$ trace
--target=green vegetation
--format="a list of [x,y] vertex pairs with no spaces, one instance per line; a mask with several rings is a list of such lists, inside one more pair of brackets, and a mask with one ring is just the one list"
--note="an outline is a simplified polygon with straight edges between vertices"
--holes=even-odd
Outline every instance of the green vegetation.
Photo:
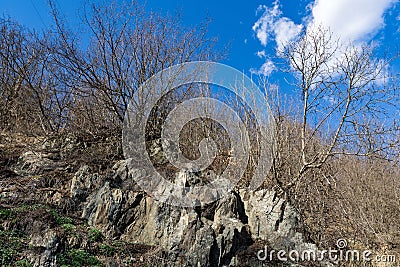
[[1,208],[0,209],[0,219],[3,220],[9,219],[12,215],[13,211],[11,209]]
[[58,261],[61,267],[71,267],[90,266],[103,266],[99,260],[99,259],[94,256],[91,255],[87,252],[83,250],[76,249],[72,249],[64,254],[59,254],[58,257]]
[[68,223],[64,224],[62,224],[62,227],[65,231],[69,232],[74,231],[76,230],[76,226],[72,224]]
[[0,262],[1,266],[6,266],[12,262],[13,262],[17,255],[18,254],[17,251],[11,248],[5,247],[4,246],[0,244]]
[[57,224],[60,225],[73,224],[73,219],[68,217],[65,217],[60,215],[55,211],[53,211],[51,212]]
[[89,230],[89,234],[88,237],[91,242],[101,242],[104,238],[103,234],[98,230],[96,228],[92,228]]
[[[13,231],[6,231],[0,230],[0,266],[9,266],[18,258],[19,254],[24,247],[25,245],[23,241],[24,237],[21,233]],[[26,265],[16,265],[19,266],[28,266]]]
[[26,260],[18,260],[15,264],[16,267],[31,267],[32,265]]
[[105,243],[106,244],[101,244],[99,247],[99,251],[100,249],[101,253],[106,255],[107,256],[111,256],[115,254],[118,250],[118,248],[112,245],[107,244]]

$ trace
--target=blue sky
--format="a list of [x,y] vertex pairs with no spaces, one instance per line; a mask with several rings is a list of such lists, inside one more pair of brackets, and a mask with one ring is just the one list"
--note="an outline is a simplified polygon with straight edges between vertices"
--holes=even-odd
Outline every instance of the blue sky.
[[[187,0],[147,0],[147,9],[160,12],[172,13],[179,11],[182,16],[182,23],[187,26],[195,26],[209,17],[212,21],[209,30],[210,37],[217,36],[221,47],[228,45],[228,57],[222,61],[248,74],[252,73],[264,74],[274,76],[274,67],[271,60],[276,54],[276,49],[282,42],[296,34],[298,29],[307,27],[314,22],[324,24],[333,29],[341,36],[355,42],[367,42],[374,40],[378,44],[381,51],[388,50],[394,53],[400,44],[400,4],[395,0],[318,0],[314,1],[306,0],[293,1],[289,0],[274,1],[268,0],[231,1],[225,0],[207,0],[203,1]],[[3,16],[9,16],[27,27],[39,30],[51,26],[51,20],[46,0],[1,0],[0,6]],[[72,25],[77,25],[82,8],[84,0],[69,1],[55,0],[58,7]],[[398,65],[394,64],[392,68],[399,69]]]

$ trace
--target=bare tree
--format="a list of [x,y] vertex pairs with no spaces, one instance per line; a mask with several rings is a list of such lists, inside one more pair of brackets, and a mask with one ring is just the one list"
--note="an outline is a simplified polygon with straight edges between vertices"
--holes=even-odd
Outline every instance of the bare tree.
[[66,111],[69,93],[61,90],[61,85],[53,74],[57,66],[55,66],[52,56],[48,49],[49,44],[45,41],[47,37],[46,34],[40,35],[29,32],[16,23],[10,20],[2,20],[0,57],[1,63],[2,87],[0,91],[2,104],[2,118],[6,120],[2,125],[5,129],[25,131],[29,133],[45,133],[56,132],[63,126],[66,119]]
[[52,2],[53,15],[57,29],[57,40],[58,44],[54,52],[56,61],[67,75],[69,86],[74,88],[75,94],[79,99],[74,107],[79,120],[89,122],[92,127],[85,127],[86,130],[93,131],[102,127],[119,127],[123,120],[125,111],[131,98],[142,83],[159,71],[175,64],[197,59],[209,59],[216,55],[212,53],[213,40],[206,38],[206,23],[195,29],[187,29],[180,26],[178,17],[163,17],[157,14],[146,12],[143,6],[135,3],[131,4],[103,6],[92,4],[84,13],[83,22],[90,34],[90,45],[83,51],[77,37],[67,29]]
[[[297,113],[301,116],[295,116],[288,119],[278,113],[277,120],[279,125],[277,134],[278,142],[274,167],[274,177],[283,190],[287,192],[298,185],[303,178],[312,175],[313,171],[323,169],[335,155],[349,155],[389,157],[383,154],[398,144],[396,137],[400,128],[396,125],[395,118],[399,102],[397,89],[388,73],[389,61],[375,57],[373,45],[344,45],[334,38],[331,32],[320,27],[306,30],[297,40],[287,44],[284,50],[280,52],[280,56],[289,66],[286,71],[292,73],[296,81],[291,84],[299,93],[299,98],[301,105]],[[283,164],[287,170],[282,172]],[[287,164],[290,157],[292,164]]]
[[[393,221],[385,217],[376,204],[371,206],[371,202],[385,202],[385,211],[396,208],[392,199],[399,190],[388,190],[386,184],[389,179],[393,185],[398,183],[394,178],[398,172],[399,144],[400,128],[396,122],[400,100],[397,79],[390,74],[390,60],[378,57],[372,44],[343,44],[329,31],[320,27],[307,30],[296,40],[287,44],[279,54],[284,66],[288,83],[293,92],[282,96],[275,86],[271,86],[266,79],[262,81],[267,93],[267,99],[274,113],[276,124],[274,159],[270,174],[263,186],[273,188],[299,211],[313,240],[327,246],[339,238],[347,237],[365,244],[374,243],[383,232],[383,222],[387,222],[386,226],[395,229]],[[366,200],[365,193],[372,199]],[[365,226],[369,230],[361,230]],[[368,208],[370,215],[365,213]]]
[[15,62],[14,58],[22,55],[18,50],[18,49],[23,41],[20,27],[8,20],[3,19],[1,22],[1,36],[0,34],[1,42],[0,50],[1,58],[1,80],[0,99],[1,103],[0,107],[1,117],[1,125],[3,129],[12,129],[13,127],[11,120],[17,121],[20,116],[20,110],[17,110],[17,105],[19,101],[20,91],[23,81],[22,77],[19,73],[15,72]]

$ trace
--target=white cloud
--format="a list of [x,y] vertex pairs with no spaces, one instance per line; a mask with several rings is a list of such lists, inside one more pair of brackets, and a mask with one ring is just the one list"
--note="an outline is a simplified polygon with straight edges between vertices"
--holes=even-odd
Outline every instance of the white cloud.
[[252,69],[249,71],[253,74],[259,75],[268,76],[274,71],[276,70],[276,66],[274,64],[271,60],[267,59],[264,64],[259,68],[261,69]]
[[268,8],[268,7],[264,5],[260,5],[257,10],[257,15],[260,11],[264,11],[262,16],[261,16],[253,26],[252,28],[262,45],[266,45],[271,34],[271,30],[273,26],[274,22],[281,14],[278,3],[276,2],[275,2],[273,7],[272,8]]
[[274,32],[276,39],[277,47],[278,51],[282,51],[285,45],[299,35],[303,27],[302,25],[297,25],[292,21],[285,17],[280,19],[275,23]]
[[308,26],[321,25],[329,29],[344,42],[364,41],[370,38],[379,30],[384,26],[384,15],[386,10],[392,6],[398,0],[333,0],[316,0],[312,7],[311,22]]
[[266,53],[265,50],[261,50],[263,51],[257,51],[256,55],[260,58],[262,58],[266,57]]
[[293,21],[286,17],[281,17],[282,13],[279,7],[279,2],[275,1],[272,8],[264,5],[258,7],[257,12],[263,11],[262,15],[253,26],[252,28],[262,45],[266,46],[270,39],[275,39],[278,49],[283,47],[286,43],[296,37],[300,32],[303,26],[301,25],[296,25]]
[[[279,0],[276,0],[271,7],[263,5],[259,6],[257,10],[257,14],[263,12],[252,28],[261,44],[265,46],[271,41],[275,41],[277,52],[282,51],[285,45],[297,37],[304,28],[307,31],[313,31],[316,27],[321,26],[330,30],[333,34],[333,38],[338,38],[346,45],[350,43],[356,47],[360,47],[363,42],[370,41],[378,31],[385,26],[384,17],[387,10],[400,0],[314,0],[306,7],[310,14],[301,18],[302,24],[295,24],[290,18],[284,17],[280,7]],[[275,65],[268,59],[266,54],[257,52],[257,56],[267,59],[258,71],[251,70],[253,73],[270,75],[272,71],[276,70]],[[343,51],[338,50],[334,60],[341,58]],[[400,20],[400,15],[396,18]]]
[[[362,50],[362,46],[367,42],[371,41],[378,31],[385,27],[384,19],[385,13],[397,0],[337,0],[333,1],[329,0],[316,0],[312,6],[311,13],[309,17],[309,23],[306,30],[310,30],[315,27],[322,26],[328,29],[332,32],[334,38],[338,38],[344,46],[340,47],[336,52],[334,57],[330,63],[334,64],[334,60],[339,60],[343,57],[346,50],[352,47],[358,53]],[[384,76],[382,72],[378,77],[379,82],[384,80]]]
[[276,0],[271,7],[263,5],[258,7],[257,12],[264,12],[252,28],[262,45],[266,46],[269,41],[275,40],[277,45],[277,49],[282,49],[287,42],[292,40],[300,33],[303,28],[309,28],[321,25],[331,30],[335,36],[340,38],[344,42],[357,42],[369,40],[377,31],[384,27],[384,19],[385,11],[389,9],[397,0],[316,0],[307,7],[312,13],[308,16],[302,18],[303,24],[296,24],[289,18],[282,16],[279,1]]
[[[279,7],[279,2],[280,1],[276,0],[271,7],[260,5],[257,10],[257,13],[263,12],[262,16],[259,18],[252,28],[262,45],[266,46],[269,41],[273,40],[276,42],[277,52],[284,48],[285,44],[293,39],[298,36],[301,31],[303,27],[302,25],[296,25],[293,21],[286,17],[282,17],[282,13]],[[274,71],[276,70],[276,67],[272,61],[266,57],[266,51],[257,51],[257,56],[261,58],[266,58],[263,64],[259,69],[251,69],[250,72],[254,74],[268,76]]]

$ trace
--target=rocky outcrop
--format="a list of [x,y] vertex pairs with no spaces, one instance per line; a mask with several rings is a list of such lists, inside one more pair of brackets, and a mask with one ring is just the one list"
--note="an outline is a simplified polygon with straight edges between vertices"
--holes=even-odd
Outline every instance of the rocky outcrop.
[[[15,181],[11,179],[3,179],[1,184],[4,188],[0,196],[11,201],[30,194],[32,201],[42,198],[43,202],[60,206],[67,204],[67,208],[73,205],[76,218],[89,227],[99,230],[106,239],[156,248],[158,261],[153,266],[270,266],[275,266],[276,262],[262,262],[257,257],[257,252],[265,247],[277,250],[317,250],[316,245],[305,241],[302,223],[298,214],[285,200],[278,197],[275,192],[266,190],[251,191],[245,188],[234,190],[221,199],[204,206],[192,208],[176,207],[157,201],[142,190],[136,182],[143,177],[143,170],[128,168],[128,162],[124,160],[118,161],[107,174],[96,173],[89,165],[74,166],[74,172],[62,159],[56,148],[54,152],[26,152],[20,156],[17,163],[12,169],[16,174]],[[84,226],[74,231],[79,223],[70,225],[69,221],[61,222],[51,215],[52,223],[44,222],[35,230],[29,231],[29,245],[37,249],[34,253],[27,254],[26,258],[34,266],[55,266],[58,254],[68,257],[67,249],[99,249],[101,244],[94,245],[87,237],[82,244],[81,236],[88,236]],[[202,185],[216,176],[213,172],[207,172],[207,178],[201,174],[185,170],[178,173],[173,181],[188,187]],[[67,139],[63,154],[75,148]],[[18,186],[22,180],[26,181],[25,186]],[[50,208],[46,207],[44,212],[50,213]],[[133,257],[132,261],[145,261]],[[10,190],[14,188],[23,188],[19,191]],[[58,180],[65,176],[61,184]],[[81,235],[73,233],[77,230]],[[68,236],[67,231],[72,231]]]
[[42,174],[46,172],[60,170],[65,170],[67,166],[64,162],[58,161],[54,159],[55,154],[32,151],[27,151],[21,155],[15,168],[14,167],[14,172],[20,175],[38,175]]
[[266,190],[262,190],[251,192],[244,190],[239,190],[244,204],[244,208],[247,212],[248,218],[248,224],[251,232],[254,239],[268,240],[272,244],[275,249],[295,249],[300,251],[308,249],[318,250],[314,244],[304,242],[302,231],[303,227],[299,216],[295,210],[288,204],[284,200],[277,197],[275,192]]
[[44,266],[42,267],[51,266],[56,266],[56,258],[55,256],[58,250],[60,243],[60,239],[56,232],[52,230],[46,230],[45,232],[37,233],[32,236],[29,245],[34,246],[38,248],[42,248],[43,252],[39,255],[33,254],[28,255],[28,259],[29,259],[32,266]]
[[[89,225],[101,230],[105,235],[127,241],[160,247],[168,252],[167,258],[176,266],[235,266],[239,260],[238,255],[242,252],[251,250],[252,243],[261,241],[276,249],[316,249],[316,245],[304,242],[301,231],[302,225],[298,215],[293,208],[282,199],[277,198],[273,192],[264,190],[254,192],[244,189],[229,194],[224,198],[205,207],[191,208],[182,208],[172,206],[156,201],[141,190],[134,181],[140,178],[140,170],[128,170],[125,161],[120,161],[114,167],[114,173],[106,179],[96,190],[92,190],[85,202],[82,217],[88,221]],[[82,170],[79,174],[79,186],[74,185],[71,189],[72,195],[80,195],[76,192],[91,191],[93,174],[82,175]],[[251,251],[254,259],[257,251]]]
[[100,182],[101,182],[102,177],[98,174],[97,173],[93,173],[90,167],[86,165],[84,165],[76,172],[72,179],[70,193],[71,191],[71,196],[76,198],[85,200],[91,191],[93,189],[98,187]]

